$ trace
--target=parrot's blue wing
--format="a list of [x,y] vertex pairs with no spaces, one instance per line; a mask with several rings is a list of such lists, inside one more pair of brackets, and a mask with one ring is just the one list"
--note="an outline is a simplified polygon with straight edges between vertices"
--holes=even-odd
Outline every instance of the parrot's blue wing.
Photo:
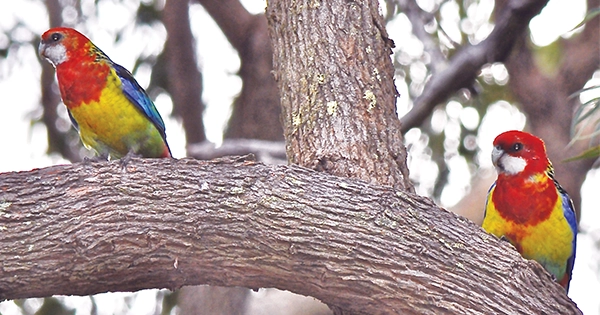
[[[553,169],[549,173],[550,178],[552,179],[560,196],[562,201],[563,213],[565,218],[569,225],[571,229],[573,234],[572,247],[572,253],[567,262],[566,272],[568,273],[570,279],[572,274],[576,253],[576,247],[577,235],[578,231],[576,214],[574,208],[573,202],[561,185],[555,180]],[[568,283],[566,289],[568,293],[570,283]]]
[[160,133],[166,143],[166,137],[164,121],[163,121],[154,104],[145,91],[137,82],[130,72],[123,67],[115,63],[112,63],[113,68],[120,79],[122,84],[121,88],[126,97],[151,121]]

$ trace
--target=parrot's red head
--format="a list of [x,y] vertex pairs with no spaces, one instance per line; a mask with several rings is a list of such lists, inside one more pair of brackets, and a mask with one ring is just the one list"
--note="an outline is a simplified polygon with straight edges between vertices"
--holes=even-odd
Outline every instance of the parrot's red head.
[[42,36],[38,51],[41,56],[45,58],[56,67],[61,64],[74,58],[85,57],[86,53],[89,57],[89,51],[87,45],[93,45],[87,37],[72,28],[58,27],[47,30]]
[[528,133],[514,130],[505,132],[497,136],[493,142],[494,148],[492,152],[492,160],[499,174],[509,176],[519,174],[528,176],[546,171],[550,163],[547,157],[544,142],[539,138]]

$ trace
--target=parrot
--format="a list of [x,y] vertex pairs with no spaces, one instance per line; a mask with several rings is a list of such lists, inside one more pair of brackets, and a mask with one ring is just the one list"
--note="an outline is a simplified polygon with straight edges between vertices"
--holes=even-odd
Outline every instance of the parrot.
[[128,70],[114,62],[84,35],[74,29],[65,27],[50,28],[42,34],[38,50],[39,54],[54,66],[61,96],[73,125],[78,132],[85,147],[94,151],[102,158],[118,159],[132,155],[150,158],[171,158],[171,152],[166,140],[165,125],[153,102]]
[[568,293],[576,252],[577,221],[573,204],[567,193],[555,179],[553,166],[547,156],[543,140],[529,133],[513,130],[499,134],[493,142],[492,161],[498,173],[497,179],[488,192],[482,228],[487,232],[510,242],[525,259],[534,260],[541,264]]

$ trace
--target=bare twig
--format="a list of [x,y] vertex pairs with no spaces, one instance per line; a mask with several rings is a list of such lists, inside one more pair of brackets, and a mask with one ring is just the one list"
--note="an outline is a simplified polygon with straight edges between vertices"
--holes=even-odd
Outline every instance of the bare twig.
[[525,31],[531,19],[540,12],[543,7],[547,4],[548,0],[510,0],[498,15],[496,26],[487,39],[476,45],[464,47],[456,53],[450,62],[448,68],[432,77],[425,87],[423,93],[415,100],[413,109],[401,118],[403,132],[420,125],[431,112],[436,105],[442,102],[455,92],[472,84],[479,72],[482,66],[488,63],[504,61],[508,56],[520,34]]

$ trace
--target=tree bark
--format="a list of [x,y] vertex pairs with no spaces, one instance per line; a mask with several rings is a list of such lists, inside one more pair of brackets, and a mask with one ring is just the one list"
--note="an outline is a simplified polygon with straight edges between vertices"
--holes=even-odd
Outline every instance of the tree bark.
[[0,300],[66,294],[84,295],[110,291],[122,291],[204,284],[255,288],[273,287],[315,297],[328,304],[356,314],[473,314],[514,313],[578,314],[577,308],[539,264],[524,260],[509,244],[489,235],[467,220],[439,208],[428,199],[354,179],[341,178],[295,166],[266,166],[243,159],[211,161],[133,158],[124,168],[119,162],[87,163],[57,166],[25,172],[0,173]]
[[324,3],[306,0],[293,2],[276,0],[268,2],[267,15],[274,52],[274,77],[280,88],[282,107],[282,118],[289,162],[344,177],[355,177],[407,191],[413,191],[406,166],[406,151],[404,147],[395,105],[397,93],[393,81],[394,69],[392,65],[390,55],[393,42],[388,38],[376,0],[345,1],[337,0]]

